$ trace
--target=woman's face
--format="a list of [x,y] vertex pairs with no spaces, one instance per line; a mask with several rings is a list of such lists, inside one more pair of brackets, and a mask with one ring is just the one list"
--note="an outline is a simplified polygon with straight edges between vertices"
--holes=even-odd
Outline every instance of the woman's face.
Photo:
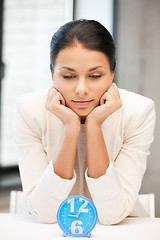
[[113,80],[114,74],[110,69],[110,65],[108,59],[104,53],[98,51],[92,50],[86,48],[80,44],[76,44],[68,47],[60,51],[55,62],[54,69],[52,76],[53,83],[55,88],[61,93],[65,100],[66,106],[71,109],[81,117],[86,117],[93,109],[99,105],[100,99],[104,93],[108,90]]

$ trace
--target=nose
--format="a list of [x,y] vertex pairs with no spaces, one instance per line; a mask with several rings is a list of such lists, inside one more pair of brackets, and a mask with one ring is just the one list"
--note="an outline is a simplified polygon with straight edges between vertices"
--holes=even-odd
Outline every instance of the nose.
[[82,79],[79,79],[76,86],[76,91],[75,89],[76,94],[79,94],[77,95],[82,96],[88,94],[88,89],[85,78],[80,78]]

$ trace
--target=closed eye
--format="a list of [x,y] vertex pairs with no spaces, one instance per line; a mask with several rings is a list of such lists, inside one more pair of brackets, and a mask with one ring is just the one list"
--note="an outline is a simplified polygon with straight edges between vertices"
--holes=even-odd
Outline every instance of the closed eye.
[[63,78],[67,79],[71,79],[77,77],[74,75],[64,75]]
[[100,78],[102,76],[100,75],[91,75],[88,77],[93,78]]

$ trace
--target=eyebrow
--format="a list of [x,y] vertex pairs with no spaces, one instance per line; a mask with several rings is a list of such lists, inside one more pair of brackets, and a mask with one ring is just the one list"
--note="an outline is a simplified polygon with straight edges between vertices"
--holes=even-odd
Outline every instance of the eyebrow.
[[[74,72],[76,71],[72,68],[68,67],[62,67],[59,69],[66,69],[70,71]],[[101,66],[96,66],[96,67],[89,69],[89,72],[95,70],[99,68],[104,68]]]
[[66,69],[70,71],[75,72],[75,70],[69,67],[62,67],[59,69]]
[[102,66],[97,66],[88,70],[91,71],[95,70],[99,68],[102,68]]

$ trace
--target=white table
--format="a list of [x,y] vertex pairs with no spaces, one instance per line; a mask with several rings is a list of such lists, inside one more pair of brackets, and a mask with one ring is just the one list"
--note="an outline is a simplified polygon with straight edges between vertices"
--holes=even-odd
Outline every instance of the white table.
[[[62,236],[62,232],[57,223],[55,224],[44,224],[40,222],[30,215],[24,215],[1,213],[0,216],[0,240],[9,240],[13,239],[20,240],[61,240],[61,239],[65,240],[80,239],[78,240],[85,239],[89,238],[81,238],[69,237],[65,238]],[[110,226],[105,226],[98,223],[93,230],[92,233],[91,239],[108,240],[160,240],[160,218],[127,218],[119,224]]]

